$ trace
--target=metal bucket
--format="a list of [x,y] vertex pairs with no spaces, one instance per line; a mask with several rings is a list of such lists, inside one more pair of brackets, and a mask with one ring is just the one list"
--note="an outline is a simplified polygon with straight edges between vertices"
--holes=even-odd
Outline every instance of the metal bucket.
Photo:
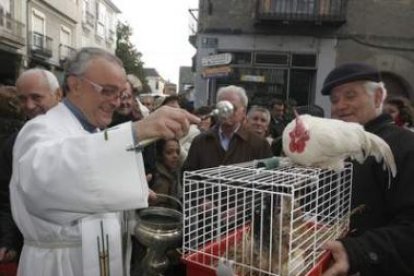
[[137,218],[137,224],[134,232],[136,238],[142,245],[146,247],[146,253],[139,266],[140,275],[162,275],[168,267],[170,263],[169,259],[167,256],[167,251],[177,248],[181,245],[182,237],[182,213],[176,210],[168,208],[155,206],[139,211]]

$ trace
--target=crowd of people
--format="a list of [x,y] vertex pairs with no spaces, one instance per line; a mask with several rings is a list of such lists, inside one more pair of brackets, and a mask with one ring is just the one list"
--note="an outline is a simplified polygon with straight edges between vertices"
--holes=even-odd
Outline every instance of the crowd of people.
[[[122,237],[132,234],[123,225],[134,224],[134,215],[120,216],[120,212],[143,208],[151,204],[171,204],[156,194],[164,194],[182,200],[182,172],[283,155],[281,137],[285,127],[293,118],[294,100],[275,99],[267,106],[250,105],[245,88],[232,85],[219,88],[216,95],[217,101],[229,101],[234,107],[234,113],[225,119],[208,116],[215,106],[203,106],[193,110],[185,110],[181,97],[173,95],[156,99],[150,95],[141,95],[136,76],[126,74],[122,64],[115,56],[97,48],[81,48],[68,64],[62,86],[51,72],[43,69],[30,69],[20,74],[15,87],[0,86],[1,143],[0,162],[1,171],[0,204],[0,262],[19,262],[19,275],[98,275],[100,266],[91,256],[96,255],[96,239],[105,225],[108,245],[119,258],[110,259],[111,275],[129,275],[131,246],[122,243]],[[388,189],[388,177],[374,160],[369,159],[362,165],[354,164],[354,177],[353,206],[370,205],[370,211],[351,219],[352,235],[324,246],[332,252],[334,262],[325,275],[349,275],[356,272],[362,275],[414,275],[414,187],[411,182],[414,160],[413,108],[407,99],[388,97],[379,72],[365,64],[353,63],[339,66],[330,72],[324,83],[322,94],[328,96],[332,105],[332,117],[345,121],[358,123],[384,139],[390,146],[396,159],[398,175]],[[140,150],[127,150],[127,146],[149,138],[156,138],[156,142]],[[173,203],[171,208],[181,208]]]

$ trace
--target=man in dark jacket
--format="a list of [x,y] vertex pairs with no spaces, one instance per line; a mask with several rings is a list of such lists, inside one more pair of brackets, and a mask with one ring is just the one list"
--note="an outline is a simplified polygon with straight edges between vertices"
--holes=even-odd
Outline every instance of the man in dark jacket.
[[[27,119],[31,119],[37,116],[45,113],[51,108],[59,103],[61,96],[61,92],[57,78],[49,71],[41,69],[31,69],[22,73],[16,81],[16,94],[19,99],[20,109]],[[22,245],[22,237],[12,218],[10,207],[9,190],[9,184],[12,172],[12,151],[15,140],[18,133],[16,130],[0,147],[0,242],[0,262],[7,262],[16,260]]]
[[279,138],[282,136],[284,128],[285,128],[288,122],[286,121],[285,114],[285,103],[280,99],[275,98],[271,103],[270,108],[271,119],[270,121],[269,130],[271,135],[273,139]]
[[[270,146],[266,139],[249,130],[243,125],[246,115],[248,100],[245,90],[241,87],[235,86],[227,86],[219,89],[217,93],[217,101],[221,101],[225,100],[231,102],[234,108],[234,112],[230,117],[223,119],[218,118],[218,123],[211,129],[196,136],[192,142],[187,157],[183,166],[183,171],[189,171],[215,167],[266,158],[272,156]],[[220,232],[226,232],[240,222],[239,218],[243,219],[242,211],[238,209],[242,206],[247,209],[246,204],[239,204],[239,207],[234,206],[244,199],[236,195],[237,190],[230,188],[224,188],[219,192],[217,186],[208,184],[192,185],[183,186],[196,199],[190,200],[189,204],[199,208],[194,208],[187,214],[191,217],[198,217],[198,221],[191,222],[195,228],[193,234],[195,243],[193,246],[198,247],[197,243],[204,243],[214,236],[221,236]],[[222,193],[219,201],[217,198],[217,193]]]
[[334,261],[333,265],[325,272],[324,276],[345,275],[357,273],[362,276],[369,275],[414,275],[414,132],[396,126],[388,115],[382,114],[382,108],[387,92],[381,80],[380,73],[374,68],[368,65],[359,63],[349,63],[337,67],[327,76],[322,91],[322,95],[329,95],[332,106],[332,117],[350,122],[354,122],[362,124],[366,130],[383,138],[389,145],[393,153],[397,167],[397,176],[391,179],[390,173],[386,171],[372,158],[368,158],[362,165],[354,163],[352,202],[353,208],[362,205],[366,206],[365,211],[351,217],[351,230],[348,236],[338,241],[330,241],[324,247],[331,251]]
[[231,164],[260,159],[272,156],[271,150],[269,144],[266,139],[248,130],[243,124],[245,119],[248,100],[244,89],[237,86],[229,86],[218,89],[217,97],[217,101],[225,100],[231,102],[234,107],[234,114],[228,118],[219,120],[218,124],[214,128],[199,135],[194,139],[188,153],[188,155],[182,170],[193,170],[214,167],[221,165]]

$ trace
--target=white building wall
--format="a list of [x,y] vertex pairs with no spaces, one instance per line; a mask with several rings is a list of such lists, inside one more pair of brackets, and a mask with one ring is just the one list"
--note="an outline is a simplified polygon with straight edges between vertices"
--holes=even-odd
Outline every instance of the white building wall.
[[[145,78],[148,80],[148,84],[151,89],[151,94],[156,95],[163,95],[165,83],[163,79],[160,77],[149,76]],[[158,86],[157,84],[158,82]]]
[[[116,45],[116,32],[117,12],[110,7],[105,1],[101,0],[79,0],[82,8],[82,38],[81,47],[96,47],[103,48],[113,53],[114,53]],[[87,12],[88,12],[93,16],[92,20],[93,24],[88,24],[87,19]]]

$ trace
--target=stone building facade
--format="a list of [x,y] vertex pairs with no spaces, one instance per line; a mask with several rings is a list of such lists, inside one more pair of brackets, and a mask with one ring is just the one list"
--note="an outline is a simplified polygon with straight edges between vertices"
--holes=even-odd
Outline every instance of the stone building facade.
[[[414,15],[414,0],[291,0],[199,0],[196,33],[189,38],[198,51],[195,60],[195,75],[196,107],[214,101],[217,89],[223,85],[234,84],[246,87],[251,103],[265,105],[273,98],[287,99],[292,98],[300,105],[316,104],[322,106],[328,115],[330,111],[329,100],[319,94],[324,79],[331,69],[344,62],[363,61],[377,67],[383,74],[384,81],[391,94],[403,95],[414,101],[414,78],[410,77],[414,71],[414,30],[412,22]],[[211,65],[206,61],[221,53],[231,53],[231,63]]]

